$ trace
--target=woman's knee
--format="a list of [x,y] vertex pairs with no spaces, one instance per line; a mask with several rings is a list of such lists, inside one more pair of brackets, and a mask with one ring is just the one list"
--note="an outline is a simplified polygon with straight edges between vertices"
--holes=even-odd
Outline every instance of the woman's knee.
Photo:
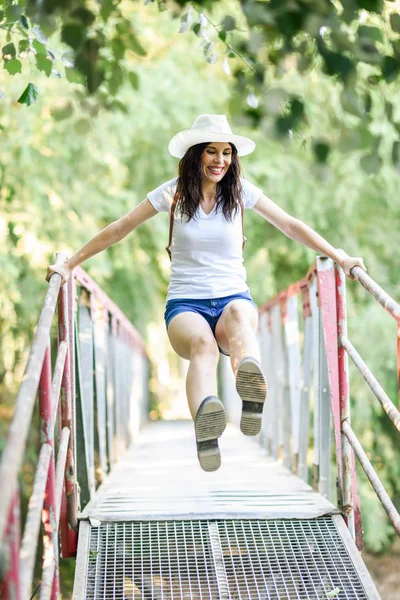
[[191,341],[191,358],[200,356],[213,358],[217,361],[219,357],[219,353],[217,344],[215,338],[211,336],[200,334],[193,337]]
[[243,323],[250,324],[253,326],[257,323],[257,316],[251,305],[244,304],[243,302],[232,302],[226,307],[225,311],[225,315],[228,320],[237,324]]

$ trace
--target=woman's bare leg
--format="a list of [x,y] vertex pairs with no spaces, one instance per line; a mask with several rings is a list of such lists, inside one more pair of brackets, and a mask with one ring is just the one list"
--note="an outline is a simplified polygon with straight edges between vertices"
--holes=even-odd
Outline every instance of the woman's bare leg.
[[186,382],[186,390],[189,407],[193,420],[201,403],[206,397],[217,395],[217,381],[216,370],[219,358],[218,347],[210,327],[205,319],[197,313],[189,312],[183,312],[173,318],[168,327],[168,335],[174,351],[181,357],[190,361]]
[[242,412],[240,424],[241,431],[246,435],[255,436],[261,431],[263,406],[266,398],[266,382],[260,364],[260,353],[255,333],[257,325],[257,313],[253,305],[244,300],[237,300],[230,303],[226,306],[217,324],[216,331],[216,339],[222,350],[228,349],[231,359],[232,368],[236,378],[236,389],[242,401]]
[[218,441],[226,426],[226,417],[223,405],[217,396],[217,386],[216,369],[219,357],[218,347],[210,327],[203,317],[195,313],[187,312],[178,314],[169,324],[168,333],[171,344],[178,355],[190,361],[186,384],[186,388],[189,407],[194,423],[198,458],[201,468],[205,471],[215,471],[221,466],[221,458]]
[[216,326],[216,339],[221,349],[230,354],[231,363],[234,374],[236,374],[238,366],[241,360],[246,357],[252,357],[260,361],[260,352],[255,333],[257,329],[258,319],[258,315],[254,306],[249,302],[245,300],[234,300],[226,306]]

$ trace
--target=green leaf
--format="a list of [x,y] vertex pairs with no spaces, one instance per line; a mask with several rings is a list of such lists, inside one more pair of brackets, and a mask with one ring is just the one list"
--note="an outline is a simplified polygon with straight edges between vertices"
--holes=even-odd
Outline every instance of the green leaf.
[[43,72],[49,77],[52,71],[52,67],[53,65],[52,61],[47,58],[44,54],[37,54],[36,57],[36,64],[38,69]]
[[367,92],[364,96],[364,109],[366,114],[370,113],[372,106],[372,99],[371,94]]
[[378,85],[382,78],[380,75],[370,75],[367,80],[370,85],[374,86]]
[[138,90],[139,88],[139,78],[136,72],[131,71],[128,75],[130,83],[135,90]]
[[86,83],[89,93],[94,93],[98,88],[104,80],[105,74],[103,70],[98,68],[94,68],[88,72],[86,78]]
[[5,65],[5,69],[7,70],[10,75],[14,75],[18,73],[20,74],[21,72],[22,66],[21,62],[17,59],[13,59],[9,60]]
[[304,113],[304,105],[302,101],[296,98],[292,98],[290,102],[290,111],[295,122],[296,121],[297,121],[303,117]]
[[394,13],[390,15],[390,21],[391,27],[396,33],[400,33],[400,14],[399,14]]
[[6,57],[9,61],[11,58],[15,58],[16,54],[16,49],[14,44],[12,43],[7,43],[2,49],[2,54],[4,59],[6,59]]
[[87,27],[93,24],[96,18],[95,14],[84,7],[80,7],[78,8],[72,12],[72,17],[77,20],[81,23],[86,27]]
[[29,24],[28,20],[26,16],[22,14],[20,18],[21,25],[26,29],[29,29]]
[[116,94],[118,90],[121,86],[123,82],[123,70],[117,65],[119,64],[113,64],[112,69],[111,76],[108,81],[108,87],[111,94],[114,95]]
[[400,72],[400,64],[394,57],[390,56],[385,56],[382,67],[382,75],[386,82],[390,83],[396,80]]
[[392,150],[392,160],[393,164],[400,173],[400,141],[396,141],[393,143]]
[[15,22],[19,20],[22,14],[22,9],[19,5],[15,4],[8,7],[5,12],[7,22]]
[[350,77],[354,72],[354,65],[351,59],[345,55],[337,52],[331,52],[321,45],[320,52],[324,60],[324,67],[326,72],[330,75],[337,75],[344,81]]
[[15,231],[15,223],[11,221],[9,221],[8,226],[8,230],[10,239],[13,245],[13,246],[17,246],[17,244],[21,236],[16,234]]
[[181,23],[179,31],[179,33],[185,33],[189,28],[192,22],[191,11],[190,9],[188,12],[183,15],[181,19]]
[[367,26],[359,26],[357,34],[359,38],[382,43],[384,41],[382,32],[379,28],[375,27]]
[[234,30],[236,27],[236,23],[235,19],[231,16],[230,15],[226,15],[221,22],[221,26],[223,31],[225,31],[225,32]]
[[63,26],[61,35],[62,41],[70,46],[75,49],[79,48],[82,44],[85,38],[86,34],[86,30],[85,28],[75,24],[69,24]]
[[114,37],[111,41],[111,48],[115,58],[118,60],[124,57],[125,51],[126,50],[125,46],[122,41],[119,37]]
[[132,33],[129,37],[129,45],[131,50],[136,54],[140,56],[146,56],[147,54],[146,50],[145,50],[136,36]]
[[117,99],[113,99],[106,107],[107,110],[115,112],[118,111],[122,112],[125,114],[129,114],[129,110],[128,108],[121,100]]
[[366,10],[372,12],[380,13],[382,11],[383,5],[383,0],[356,0],[358,7]]
[[29,106],[36,103],[36,101],[38,94],[38,90],[37,88],[34,84],[30,83],[28,85],[23,92],[18,100],[18,103],[24,104],[28,106]]
[[29,41],[24,39],[19,41],[18,48],[19,53],[26,52],[28,51],[30,46]]
[[67,67],[65,68],[66,78],[70,83],[76,83],[83,84],[84,82],[84,78],[83,74],[76,69],[71,67]]
[[313,151],[318,162],[321,163],[326,163],[328,157],[331,149],[329,145],[325,142],[321,141],[318,141],[314,143],[313,147]]
[[32,44],[33,48],[35,49],[37,54],[44,54],[46,57],[47,55],[47,50],[46,46],[37,40],[34,40]]
[[114,0],[102,0],[100,14],[104,21],[107,21],[110,16],[115,8],[115,5]]
[[400,39],[396,39],[391,42],[395,58],[396,58],[399,63],[400,61]]
[[219,38],[224,42],[226,41],[227,34],[226,31],[220,31],[218,34]]

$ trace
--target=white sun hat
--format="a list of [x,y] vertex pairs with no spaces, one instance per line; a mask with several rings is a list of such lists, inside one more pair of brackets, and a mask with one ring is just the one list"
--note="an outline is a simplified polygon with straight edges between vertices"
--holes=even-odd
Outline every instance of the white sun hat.
[[204,114],[197,117],[190,130],[185,130],[178,133],[171,139],[168,148],[171,155],[177,158],[182,158],[190,147],[199,143],[212,142],[231,142],[237,149],[239,156],[244,156],[250,154],[255,148],[256,144],[249,138],[233,134],[231,128],[225,115],[214,115]]

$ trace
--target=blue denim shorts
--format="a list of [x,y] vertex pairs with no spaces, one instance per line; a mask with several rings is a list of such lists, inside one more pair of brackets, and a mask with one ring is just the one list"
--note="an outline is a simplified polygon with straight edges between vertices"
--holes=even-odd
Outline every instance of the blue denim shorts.
[[[235,300],[243,299],[249,301],[258,311],[257,306],[251,297],[250,293],[248,291],[219,298],[207,299],[192,299],[178,298],[169,300],[166,305],[164,316],[166,327],[168,329],[169,324],[174,317],[183,312],[193,312],[202,316],[209,324],[214,336],[217,323],[226,305]],[[226,354],[226,353],[219,349],[221,353]]]

